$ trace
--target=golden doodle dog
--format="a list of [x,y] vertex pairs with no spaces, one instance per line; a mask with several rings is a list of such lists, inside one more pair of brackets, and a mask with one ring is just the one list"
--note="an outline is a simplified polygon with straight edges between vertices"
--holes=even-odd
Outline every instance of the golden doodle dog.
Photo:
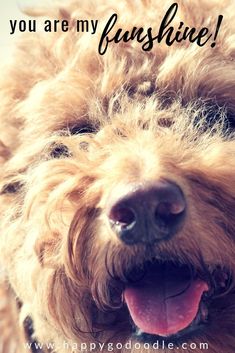
[[[231,353],[235,351],[235,143],[234,138],[235,116],[235,20],[233,1],[179,0],[172,22],[175,29],[207,27],[214,36],[206,43],[190,42],[190,34],[181,40],[166,44],[166,36],[160,41],[155,40],[150,51],[139,32],[130,39],[111,40],[119,28],[124,31],[151,28],[154,34],[172,2],[155,0],[80,2],[70,0],[57,2],[30,12],[48,19],[66,20],[72,25],[69,31],[57,30],[23,33],[13,58],[1,77],[1,115],[0,145],[1,163],[0,232],[1,268],[5,270],[0,295],[1,328],[0,339],[2,352],[81,352],[188,352]],[[85,28],[76,28],[76,19],[98,20],[98,25],[86,33]],[[104,28],[112,14],[117,14],[116,21],[103,42],[99,45]],[[215,34],[219,14],[223,16],[219,31]]]

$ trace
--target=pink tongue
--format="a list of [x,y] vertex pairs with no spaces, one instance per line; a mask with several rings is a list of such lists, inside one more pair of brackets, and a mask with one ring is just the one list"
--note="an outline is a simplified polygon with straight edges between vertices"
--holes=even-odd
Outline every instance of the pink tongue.
[[179,269],[164,267],[159,272],[147,276],[136,284],[127,287],[124,292],[124,297],[131,316],[136,326],[146,333],[167,336],[177,333],[190,325],[195,318],[198,312],[202,294],[209,289],[207,283],[199,279],[192,280]]

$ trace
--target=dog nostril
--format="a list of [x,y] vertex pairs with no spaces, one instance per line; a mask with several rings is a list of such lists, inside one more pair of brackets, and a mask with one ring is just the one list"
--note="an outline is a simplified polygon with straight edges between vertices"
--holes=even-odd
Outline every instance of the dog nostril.
[[183,215],[185,209],[185,205],[183,203],[181,204],[165,202],[161,202],[157,207],[155,211],[154,216],[155,222],[161,226],[172,226],[180,221]]
[[122,208],[113,209],[110,214],[109,217],[112,222],[119,225],[123,228],[125,228],[129,226],[134,225],[136,221],[136,217],[134,211],[130,208],[126,207],[122,207]]

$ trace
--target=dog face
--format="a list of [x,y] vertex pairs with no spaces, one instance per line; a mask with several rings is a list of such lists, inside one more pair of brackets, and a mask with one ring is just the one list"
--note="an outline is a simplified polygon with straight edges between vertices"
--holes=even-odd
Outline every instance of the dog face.
[[[235,105],[234,54],[230,32],[227,25],[216,48],[205,48],[177,46],[171,49],[161,44],[148,54],[129,43],[117,48],[113,44],[102,58],[96,52],[95,38],[79,37],[76,33],[47,35],[45,42],[34,34],[30,39],[30,46],[35,45],[33,53],[28,51],[29,43],[23,44],[18,53],[23,60],[19,68],[11,68],[10,75],[13,79],[5,84],[3,118],[9,108],[9,138],[2,136],[5,161],[2,194],[2,251],[12,287],[23,303],[22,315],[26,313],[33,318],[37,340],[60,342],[63,338],[75,341],[127,342],[130,338],[135,341],[152,343],[157,340],[180,342],[208,342],[210,352],[234,351],[234,303],[234,243],[235,221],[233,213],[235,194],[234,159],[235,147],[233,134]],[[198,19],[192,16],[192,5],[186,4],[180,15],[194,23],[201,23],[212,10],[205,5]],[[141,6],[150,22],[153,9],[160,7],[155,3]],[[131,6],[125,3],[128,9],[128,22],[122,27],[132,24]],[[71,17],[76,18],[77,13],[71,4]],[[231,19],[228,6],[222,12]],[[121,25],[127,19],[120,16]],[[144,18],[140,16],[135,20],[141,22]],[[36,64],[33,55],[38,53]],[[16,130],[20,138],[14,136]]]
[[[69,274],[78,285],[82,276],[87,285],[94,312],[90,324],[93,330],[113,330],[112,337],[116,334],[118,338],[134,335],[137,340],[154,342],[159,336],[179,341],[185,338],[202,342],[206,341],[217,332],[219,319],[223,306],[232,311],[233,293],[233,244],[231,245],[233,231],[232,210],[232,190],[228,189],[230,173],[223,168],[223,178],[220,172],[221,155],[214,148],[220,147],[227,156],[227,146],[232,144],[232,140],[219,142],[217,133],[210,136],[204,131],[199,138],[198,133],[198,126],[194,127],[188,122],[193,115],[192,111],[187,111],[189,119],[184,115],[189,130],[184,126],[181,132],[177,122],[169,127],[159,127],[151,122],[145,130],[142,126],[133,128],[117,137],[115,128],[121,124],[112,124],[102,129],[90,144],[91,154],[93,160],[95,153],[92,149],[93,142],[97,149],[97,156],[102,152],[102,158],[96,157],[95,162],[100,161],[100,165],[91,168],[96,174],[89,174],[91,178],[86,187],[82,187],[84,202],[78,197],[81,207],[77,206],[75,215],[71,223],[66,254]],[[220,332],[232,326],[232,318],[220,325]],[[185,142],[184,156],[177,153]],[[113,144],[105,145],[105,140],[110,140]],[[167,117],[167,111],[163,110],[163,114]],[[59,290],[55,284],[55,294]],[[52,308],[56,307],[52,298]],[[177,118],[183,112],[178,111]],[[187,136],[183,143],[183,136]]]

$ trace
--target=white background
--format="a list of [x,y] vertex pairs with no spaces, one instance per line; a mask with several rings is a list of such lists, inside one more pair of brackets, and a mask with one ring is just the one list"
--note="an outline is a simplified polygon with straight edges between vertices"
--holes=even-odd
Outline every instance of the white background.
[[0,57],[0,61],[7,60],[11,53],[11,48],[14,41],[18,34],[10,35],[10,27],[9,20],[17,20],[30,18],[22,13],[20,9],[24,6],[40,3],[40,0],[8,0],[6,1],[0,0]]

